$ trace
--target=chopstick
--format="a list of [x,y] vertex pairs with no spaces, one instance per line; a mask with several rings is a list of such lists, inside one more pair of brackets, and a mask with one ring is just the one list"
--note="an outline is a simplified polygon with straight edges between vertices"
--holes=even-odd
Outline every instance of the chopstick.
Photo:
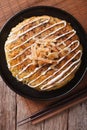
[[85,87],[85,89],[78,91],[79,92],[71,96],[66,98],[59,101],[56,101],[46,108],[45,109],[40,111],[33,115],[22,120],[17,123],[17,126],[20,126],[26,123],[34,120],[42,117],[46,115],[47,114],[49,114],[61,107],[62,107],[72,102],[77,99],[79,100],[78,103],[82,102],[82,99],[80,102],[81,97],[84,97],[84,95],[87,96],[87,87]]

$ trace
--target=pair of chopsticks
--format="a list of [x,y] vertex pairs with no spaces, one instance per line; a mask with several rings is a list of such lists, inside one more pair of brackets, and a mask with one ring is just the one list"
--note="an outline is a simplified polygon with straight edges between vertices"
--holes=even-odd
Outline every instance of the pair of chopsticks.
[[[67,108],[65,110],[73,106],[73,103],[73,102],[77,100],[76,104],[75,102],[74,105],[75,105],[82,102],[83,100],[87,99],[87,98],[83,98],[86,97],[87,97],[87,88],[86,86],[83,90],[77,91],[79,92],[75,94],[70,96],[71,97],[68,97],[59,101],[56,101],[49,106],[43,110],[42,110],[35,114],[29,117],[22,120],[17,123],[17,126],[20,126],[28,122],[33,121],[42,117],[46,115],[47,114],[49,114],[56,110],[57,110],[65,106],[68,106],[64,108]],[[72,105],[69,105],[70,104]]]

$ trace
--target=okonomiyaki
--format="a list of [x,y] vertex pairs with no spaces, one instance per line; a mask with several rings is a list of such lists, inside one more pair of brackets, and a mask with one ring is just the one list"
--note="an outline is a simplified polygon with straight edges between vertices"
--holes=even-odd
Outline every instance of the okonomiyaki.
[[82,47],[76,32],[70,24],[64,20],[58,18],[45,15],[43,16],[37,16],[31,17],[18,24],[17,26],[12,28],[6,42],[5,43],[5,48],[4,46],[5,51],[7,64],[9,69],[14,77],[18,80],[32,88],[36,89],[40,91],[48,91],[52,90],[57,89],[66,85],[68,82],[72,80],[75,75],[75,74],[79,67],[81,62],[82,51]]

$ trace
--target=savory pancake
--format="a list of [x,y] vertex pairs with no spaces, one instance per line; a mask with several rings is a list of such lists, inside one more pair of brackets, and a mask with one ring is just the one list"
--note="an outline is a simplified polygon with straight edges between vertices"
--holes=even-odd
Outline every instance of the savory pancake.
[[54,17],[43,15],[45,16],[37,16],[29,18],[18,24],[16,27],[12,28],[10,33],[5,44],[5,51],[7,63],[8,67],[12,74],[17,80],[22,82],[22,83],[26,84],[30,87],[34,88],[38,90],[43,90],[47,91],[57,89],[64,86],[67,83],[74,77],[76,72],[80,65],[81,61],[82,51],[82,47],[81,45],[78,37],[75,30],[73,29],[71,25],[64,20],[59,19]]

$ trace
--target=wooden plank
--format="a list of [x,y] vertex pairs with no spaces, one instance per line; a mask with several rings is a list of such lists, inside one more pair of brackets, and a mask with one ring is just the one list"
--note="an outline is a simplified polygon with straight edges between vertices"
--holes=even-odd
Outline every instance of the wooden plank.
[[[26,123],[28,124],[25,124],[22,126],[17,127],[17,130],[43,130],[43,123],[35,124],[37,125],[33,125],[30,123]],[[52,128],[52,130],[53,130],[53,129]]]
[[16,116],[16,96],[14,92],[8,88],[4,82],[2,80],[0,76],[0,130],[15,130],[16,124],[16,120],[15,122]]
[[83,102],[85,103],[80,104],[75,107],[74,107],[69,110],[68,123],[68,130],[87,130],[87,101]]
[[44,120],[54,116],[57,114],[59,114],[68,109],[80,103],[82,103],[82,102],[87,100],[87,93],[85,93],[84,96],[82,95],[81,99],[78,95],[77,99],[73,100],[75,99],[71,100],[71,104],[70,102],[66,102],[64,105],[63,103],[61,107],[59,104],[59,108],[52,112],[46,115],[43,115],[43,116],[36,119],[32,121],[32,124],[36,124]]
[[65,111],[64,112],[49,119],[40,123],[35,125],[31,125],[31,123],[28,123],[21,126],[17,127],[17,130],[67,130],[68,125],[67,127],[68,114],[68,111],[69,110]]
[[67,130],[68,125],[67,127],[68,114],[68,110],[66,111],[62,112],[64,113],[58,114],[52,118],[49,119],[43,122],[43,129],[41,130]]

